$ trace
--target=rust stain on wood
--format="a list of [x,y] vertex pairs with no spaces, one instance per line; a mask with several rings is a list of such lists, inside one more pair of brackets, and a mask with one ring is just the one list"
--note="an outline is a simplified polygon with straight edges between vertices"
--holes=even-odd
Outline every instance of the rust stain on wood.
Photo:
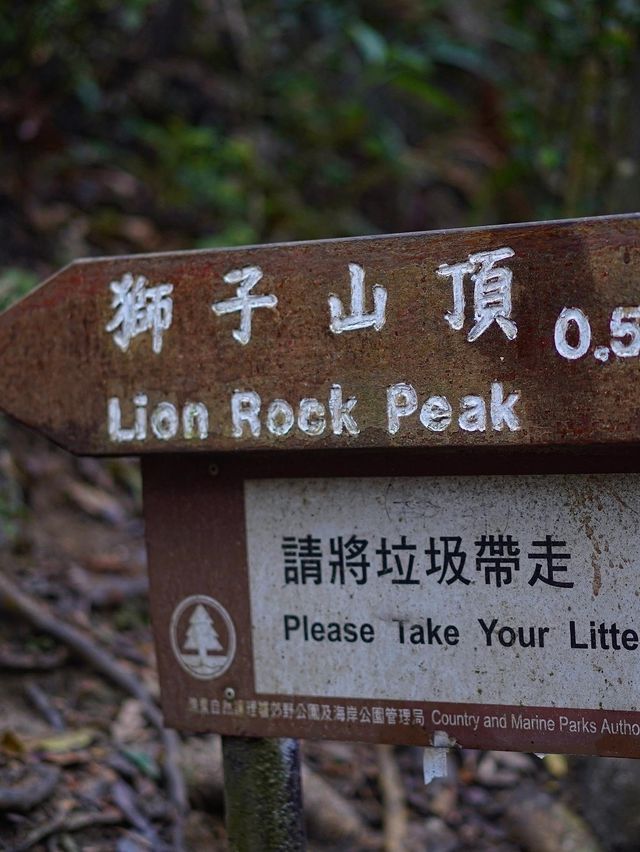
[[[0,317],[0,408],[74,452],[88,454],[131,454],[196,451],[486,448],[606,445],[639,441],[638,358],[635,352],[640,273],[640,217],[620,217],[306,243],[77,261]],[[244,286],[246,297],[268,299],[250,311],[250,332],[231,303]],[[560,329],[566,353],[560,353],[554,335],[561,312],[578,308],[589,322],[589,340],[572,314]],[[464,263],[465,311],[456,313],[453,265]],[[136,309],[128,327],[119,322],[116,286]],[[359,277],[363,276],[363,320],[348,326]],[[478,253],[505,250],[502,258],[483,267]],[[386,404],[392,388],[397,418],[396,432]],[[241,413],[234,426],[231,403],[237,391]],[[510,306],[504,303],[506,278],[495,270],[508,270]],[[411,387],[417,404],[402,396],[401,385]],[[253,422],[250,409],[258,399],[260,408]],[[262,272],[248,280],[248,269]]]

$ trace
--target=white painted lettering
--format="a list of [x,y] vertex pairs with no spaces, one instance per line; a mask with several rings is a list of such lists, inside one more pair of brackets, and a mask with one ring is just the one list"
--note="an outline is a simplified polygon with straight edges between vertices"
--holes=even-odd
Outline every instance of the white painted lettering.
[[[575,360],[584,356],[588,351],[591,340],[591,328],[587,316],[578,308],[570,308],[564,307],[556,322],[554,332],[554,341],[557,352],[563,357],[569,360]],[[574,324],[577,332],[577,340],[575,345],[569,343],[568,336],[570,324]]]
[[464,287],[464,278],[469,272],[474,285],[474,311],[475,323],[468,333],[467,339],[471,343],[486,332],[491,325],[495,322],[510,341],[517,337],[517,326],[511,316],[512,306],[512,272],[508,267],[496,266],[498,262],[512,257],[515,253],[510,247],[506,246],[498,249],[470,254],[467,261],[449,265],[443,264],[435,271],[442,277],[452,277],[454,303],[453,310],[445,314],[445,319],[454,330],[462,330],[464,323],[465,302]]
[[233,393],[231,401],[232,423],[232,433],[235,438],[242,438],[244,433],[243,423],[248,424],[252,437],[259,437],[261,429],[259,415],[261,404],[261,400],[259,395],[252,391],[241,391],[237,390]]
[[[518,414],[515,407],[520,398],[520,391],[515,391],[506,396],[502,384],[498,382],[493,382],[490,389],[490,403],[478,395],[464,395],[459,402],[459,413],[457,419],[459,429],[469,432],[484,432],[487,428],[488,411],[490,411],[492,429],[502,431],[505,427],[510,431],[516,431],[522,428]],[[411,416],[416,411],[418,404],[417,394],[413,386],[407,383],[398,383],[387,388],[387,426],[389,434],[395,434],[399,431],[401,418]],[[451,426],[454,416],[452,402],[444,395],[434,395],[427,398],[420,408],[419,419],[424,428],[434,432],[443,432]]]
[[240,313],[240,328],[232,331],[233,338],[243,345],[248,344],[251,338],[252,324],[252,311],[258,308],[276,308],[278,301],[277,297],[273,295],[256,296],[251,294],[252,290],[264,276],[260,266],[251,266],[240,269],[235,269],[224,275],[223,279],[225,283],[238,285],[236,289],[236,296],[228,299],[216,302],[211,306],[217,317],[236,312]]
[[451,328],[458,331],[462,329],[464,325],[465,300],[464,289],[464,279],[465,275],[474,271],[476,265],[468,261],[450,265],[443,264],[435,271],[440,277],[452,277],[453,301],[454,301],[453,310],[445,314],[445,319],[449,324]]
[[352,397],[343,402],[342,387],[338,384],[334,384],[331,389],[329,399],[329,406],[332,422],[332,430],[335,435],[341,435],[344,428],[350,435],[355,436],[359,434],[360,430],[354,418],[351,413],[357,402],[356,398]]
[[626,307],[619,306],[613,310],[610,322],[611,339],[611,349],[617,356],[622,358],[637,357],[640,353],[640,306]]
[[293,409],[289,403],[281,399],[276,399],[270,403],[267,414],[267,427],[270,433],[277,436],[283,436],[287,434],[293,426],[295,421]]
[[[188,440],[196,439],[207,440],[209,413],[206,405],[201,402],[188,402],[183,405],[180,418],[178,407],[168,401],[161,401],[155,407],[149,419],[152,435],[162,441],[168,441],[177,436],[182,421],[182,436]],[[122,403],[116,396],[108,399],[107,418],[107,427],[110,440],[119,443],[148,440],[148,394],[140,392],[133,397],[134,415],[134,428],[122,428]]]
[[137,395],[134,398],[135,414],[135,438],[138,440],[145,440],[147,432],[147,409],[148,399],[147,395],[142,393]]
[[112,333],[115,344],[123,351],[127,351],[133,338],[146,332],[152,332],[152,351],[158,355],[162,349],[163,333],[170,328],[172,321],[173,302],[170,297],[173,290],[173,284],[163,283],[153,287],[148,287],[148,280],[143,276],[134,276],[127,272],[119,281],[111,281],[110,286],[113,295],[111,305],[115,312],[105,329],[108,333]]
[[158,404],[151,415],[150,421],[153,434],[160,440],[169,440],[175,437],[178,431],[179,423],[179,417],[175,406],[169,402],[165,401]]
[[493,382],[491,386],[491,400],[490,407],[492,426],[494,430],[501,431],[505,424],[510,431],[517,431],[521,429],[521,424],[517,415],[513,409],[520,396],[519,392],[510,393],[508,397],[504,400],[504,392],[502,383],[497,382]]
[[369,314],[365,314],[365,302],[364,285],[365,271],[359,264],[349,263],[351,295],[351,314],[347,315],[342,302],[340,298],[333,294],[329,296],[330,320],[330,330],[336,334],[344,332],[371,327],[378,331],[384,326],[387,290],[378,284],[373,287],[374,312]]
[[435,432],[441,432],[448,428],[451,422],[452,414],[452,409],[450,404],[446,397],[440,396],[433,396],[426,400],[421,409],[420,414],[420,420],[424,427]]
[[486,405],[483,398],[475,395],[467,395],[462,398],[460,403],[461,411],[458,421],[460,428],[465,431],[473,432],[486,430]]
[[390,434],[396,434],[400,426],[400,417],[406,417],[415,412],[418,402],[416,392],[412,385],[405,383],[398,383],[387,388],[387,412],[388,430]]
[[324,432],[326,424],[325,415],[325,406],[314,398],[305,398],[300,401],[298,419],[298,427],[304,433],[311,436],[315,436],[320,435]]
[[126,442],[133,441],[136,436],[135,428],[123,429],[121,423],[121,411],[120,402],[117,397],[113,397],[108,400],[108,432],[110,440],[114,442]]
[[190,440],[197,436],[201,440],[205,440],[208,436],[208,411],[204,403],[188,402],[184,405],[182,413],[183,433],[185,438]]

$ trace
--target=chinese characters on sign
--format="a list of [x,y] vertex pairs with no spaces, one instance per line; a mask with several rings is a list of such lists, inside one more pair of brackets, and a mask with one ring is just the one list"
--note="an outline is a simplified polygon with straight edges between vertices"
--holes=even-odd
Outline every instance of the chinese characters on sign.
[[[340,698],[478,703],[480,694],[499,696],[499,703],[540,707],[637,708],[636,668],[640,646],[640,623],[636,604],[638,536],[633,513],[640,504],[640,477],[636,475],[548,476],[341,478],[250,480],[244,484],[252,622],[257,692]],[[631,509],[621,514],[618,499]]]
[[438,275],[452,278],[454,306],[453,311],[446,314],[445,319],[455,331],[463,329],[465,310],[464,278],[468,273],[474,283],[474,302],[475,324],[469,332],[467,339],[472,342],[488,330],[494,320],[510,341],[517,337],[517,326],[511,317],[512,303],[511,287],[512,283],[512,272],[509,268],[496,266],[498,262],[512,257],[515,253],[511,248],[505,247],[494,251],[482,252],[469,255],[468,261],[451,265],[442,265],[437,270]]
[[[409,542],[405,534],[393,539],[384,536],[369,540],[354,535],[330,536],[327,547],[320,536],[309,533],[300,536],[287,535],[282,538],[284,584],[311,585],[352,583],[360,587],[386,575],[394,585],[421,585],[424,577],[436,576],[436,583],[449,585],[458,582],[469,586],[474,580],[473,576],[464,573],[468,553],[461,536],[429,536],[419,545],[414,541]],[[473,565],[485,584],[498,588],[510,585],[521,568],[521,551],[519,541],[511,535],[499,533],[474,536],[475,557],[472,553],[468,561],[469,567]],[[548,534],[541,539],[528,542],[533,551],[526,553],[526,566],[530,569],[528,584],[533,587],[538,582],[560,588],[573,588],[574,582],[565,578],[571,554],[567,551],[567,542]]]
[[[110,444],[183,441],[208,442],[213,437],[242,442],[280,442],[285,439],[339,438],[344,445],[365,446],[365,433],[398,437],[389,443],[402,444],[408,434],[413,442],[441,433],[450,441],[454,433],[480,436],[524,431],[530,429],[529,407],[517,378],[504,369],[510,352],[518,365],[523,363],[522,327],[528,315],[518,315],[517,290],[524,261],[510,245],[499,244],[483,251],[455,252],[445,263],[430,264],[419,288],[425,299],[415,302],[415,312],[429,322],[430,296],[435,289],[441,306],[434,320],[442,325],[443,347],[451,347],[454,337],[487,355],[486,345],[501,345],[498,365],[485,378],[484,385],[457,391],[454,397],[434,388],[422,395],[418,388],[441,385],[431,349],[425,352],[429,378],[409,381],[402,374],[382,385],[373,381],[367,391],[367,421],[358,394],[343,375],[327,375],[314,395],[265,398],[265,388],[256,389],[251,376],[225,384],[226,404],[216,401],[216,411],[200,392],[178,404],[173,398],[159,398],[143,386],[131,388],[130,395],[110,397],[107,402],[107,433]],[[290,325],[286,275],[281,279],[264,264],[240,266],[220,274],[221,284],[234,290],[223,294],[219,281],[203,281],[203,324],[213,314],[219,335],[254,353],[265,340],[289,341],[284,360],[294,351],[301,334],[299,320]],[[388,335],[398,339],[399,352],[407,343],[398,324],[408,309],[388,272],[369,277],[364,263],[347,262],[345,280],[326,283],[324,316],[305,318],[304,340],[317,336],[317,349],[334,346],[337,360],[357,337],[389,347]],[[112,316],[105,327],[117,348],[127,354],[135,337],[149,335],[153,354],[162,359],[180,301],[172,283],[152,283],[145,276],[128,273],[110,283]],[[546,349],[565,361],[575,362],[591,353],[598,365],[640,356],[640,306],[618,306],[611,308],[608,344],[594,343],[591,322],[582,308],[564,305],[548,332]],[[504,583],[515,569],[504,561],[520,554],[494,552],[496,543],[486,542],[486,568]],[[443,542],[449,577],[455,561]],[[372,394],[377,394],[375,420],[370,415]],[[325,365],[331,362],[331,350],[320,355]],[[220,423],[219,411],[225,411],[225,422]],[[300,370],[312,367],[301,360]]]
[[350,724],[415,726],[421,728],[426,723],[423,709],[398,706],[355,705],[349,704],[281,701],[248,699],[222,700],[191,696],[189,699],[188,712],[206,716],[230,716],[249,719],[314,721],[344,723]]
[[387,290],[379,285],[374,286],[373,291],[374,310],[372,314],[366,314],[364,304],[364,280],[365,274],[364,270],[359,264],[349,264],[351,292],[351,315],[346,316],[341,299],[334,295],[329,296],[329,304],[331,320],[330,327],[333,332],[337,334],[347,331],[371,327],[378,331],[384,326],[387,297]]
[[[231,433],[236,438],[259,437],[264,428],[274,437],[284,437],[293,430],[308,436],[318,436],[330,430],[334,435],[357,436],[361,431],[354,413],[358,398],[345,397],[340,383],[333,383],[326,404],[314,397],[303,398],[296,408],[285,399],[275,399],[267,407],[266,417],[262,420],[262,400],[254,390],[236,390],[230,399]],[[464,263],[440,267],[436,270],[440,276],[452,275],[455,312],[444,317],[454,329],[461,328],[464,320],[464,274],[469,273],[474,284],[475,323],[468,336],[470,342],[481,336],[494,321],[510,340],[517,335],[517,327],[512,317],[512,271],[498,264],[512,257],[515,251],[506,247],[494,251],[472,254]],[[106,327],[119,348],[126,352],[133,338],[145,332],[151,333],[153,353],[161,354],[163,334],[170,329],[173,315],[172,284],[163,284],[149,288],[147,278],[127,274],[119,281],[111,281],[113,316]],[[202,401],[190,401],[180,410],[170,400],[164,400],[148,412],[148,395],[142,389],[132,398],[135,414],[133,426],[123,425],[123,407],[119,396],[108,400],[108,434],[112,442],[146,441],[149,435],[163,442],[177,437],[205,440],[208,436],[209,410]],[[336,294],[328,295],[329,328],[335,335],[369,328],[379,332],[385,326],[388,290],[377,283],[372,288],[373,312],[367,313],[366,305],[365,270],[360,264],[349,263],[350,314]],[[211,308],[217,317],[239,313],[239,328],[232,330],[233,339],[245,347],[252,341],[252,313],[261,308],[275,309],[280,301],[273,293],[258,293],[265,274],[258,265],[231,270],[223,276],[224,283],[236,286],[235,296],[213,302]],[[517,391],[506,393],[499,382],[492,382],[488,401],[478,395],[466,395],[461,399],[457,425],[463,431],[482,432],[488,429],[516,431],[521,426],[515,407],[520,395]],[[389,435],[399,431],[401,418],[407,418],[419,408],[414,388],[405,382],[388,386],[386,403]],[[425,429],[435,432],[445,431],[455,419],[453,408],[447,397],[436,395],[427,398],[420,408],[420,421]]]
[[[512,271],[496,264],[513,256],[513,249],[506,247],[497,250],[472,254],[466,262],[439,266],[437,275],[453,277],[454,312],[445,314],[446,321],[457,331],[463,327],[465,310],[464,277],[468,272],[474,284],[475,323],[467,339],[474,342],[495,321],[510,341],[517,336],[517,326],[511,317],[512,303]],[[173,285],[165,284],[149,287],[146,277],[125,274],[121,280],[110,283],[113,294],[112,307],[117,311],[105,329],[113,334],[115,344],[126,351],[132,338],[146,331],[152,332],[153,350],[158,355],[162,348],[162,333],[171,326]],[[387,288],[376,284],[372,287],[373,312],[367,313],[365,307],[365,269],[358,264],[349,263],[351,297],[350,306],[351,314],[347,313],[340,298],[332,293],[328,298],[331,331],[335,334],[369,328],[380,331],[386,322]],[[226,284],[237,285],[235,296],[215,302],[211,306],[216,316],[240,313],[240,328],[232,330],[233,339],[246,346],[251,340],[253,311],[259,308],[277,308],[279,298],[272,294],[258,295],[253,292],[264,276],[263,270],[256,265],[228,271],[223,278]]]
[[169,329],[172,321],[173,301],[170,297],[173,291],[173,285],[164,283],[149,288],[146,277],[125,274],[120,281],[111,281],[110,288],[113,295],[111,305],[115,312],[105,330],[112,333],[115,344],[123,351],[127,351],[132,339],[146,332],[151,333],[153,353],[160,354],[162,350],[163,333]]
[[[0,318],[2,407],[17,420],[42,431],[74,452],[99,455],[248,450],[276,451],[433,449],[608,445],[640,441],[635,385],[640,346],[640,213],[613,217],[418,233],[80,260],[61,271]],[[46,354],[47,371],[42,370],[42,341],[54,338]]]
[[237,285],[236,296],[226,300],[217,302],[212,305],[212,309],[217,316],[222,316],[231,313],[240,312],[240,328],[232,332],[234,338],[243,345],[248,344],[251,338],[252,320],[252,312],[258,308],[275,308],[279,302],[275,295],[254,295],[250,293],[263,277],[263,272],[258,266],[232,270],[224,276],[225,283]]
[[[78,454],[142,455],[151,601],[158,632],[157,655],[168,724],[236,736],[308,736],[438,745],[640,755],[638,697],[640,532],[640,475],[627,472],[640,437],[637,367],[640,356],[640,214],[620,217],[209,251],[81,260],[67,267],[0,317],[2,409]],[[614,460],[619,474],[511,475],[535,464],[544,455],[544,468]],[[489,469],[497,475],[459,475]]]

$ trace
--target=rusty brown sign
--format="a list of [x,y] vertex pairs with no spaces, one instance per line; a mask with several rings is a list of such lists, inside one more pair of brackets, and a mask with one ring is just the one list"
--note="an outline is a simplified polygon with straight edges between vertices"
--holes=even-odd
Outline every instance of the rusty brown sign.
[[640,716],[637,699],[640,626],[637,603],[640,586],[640,474],[388,476],[370,468],[368,476],[315,468],[276,478],[259,465],[226,457],[172,456],[143,459],[152,612],[165,717],[169,725],[182,729],[245,736],[291,736],[430,745],[640,756]]
[[[640,714],[637,710],[640,476],[637,456],[640,410],[636,389],[640,351],[640,216],[617,217],[214,251],[78,261],[0,317],[1,408],[76,453],[142,455],[152,614],[166,721],[179,729],[245,736],[297,736],[402,743],[640,756]],[[546,453],[553,448],[584,448],[590,453]]]
[[134,454],[195,451],[429,448],[619,444],[638,441],[640,414],[636,390],[640,349],[640,220],[637,215],[382,237],[77,261],[0,317],[1,408],[74,452],[89,454]]

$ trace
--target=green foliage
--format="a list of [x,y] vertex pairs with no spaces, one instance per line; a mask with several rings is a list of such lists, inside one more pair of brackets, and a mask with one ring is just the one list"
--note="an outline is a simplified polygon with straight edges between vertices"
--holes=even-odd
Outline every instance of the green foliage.
[[[15,548],[19,546],[22,523],[26,515],[26,509],[22,490],[17,480],[12,474],[10,469],[9,456],[3,448],[0,452],[0,549],[8,546]],[[7,422],[4,417],[0,417],[0,444],[4,445]]]
[[615,0],[606,4],[595,0],[544,0],[534,4],[519,0],[507,3],[507,17],[503,31],[504,40],[523,61],[514,65],[515,74],[511,85],[506,87],[512,161],[520,176],[553,203],[550,214],[582,215],[616,210],[616,199],[607,197],[612,175],[625,151],[628,134],[635,131],[628,112],[633,101],[633,86],[631,79],[640,23],[640,4],[635,0]]
[[141,607],[138,601],[130,600],[120,605],[113,613],[113,624],[116,629],[121,632],[134,631],[148,625],[149,621],[146,607]]
[[8,485],[0,479],[0,547],[4,547],[8,545],[13,546],[16,542],[19,536],[20,530],[20,522],[25,518],[25,509],[18,501],[16,496]]
[[32,272],[28,270],[16,267],[10,267],[0,270],[0,310],[3,310],[33,289],[38,280],[36,275]]
[[[239,0],[222,4],[160,0],[51,0],[16,4],[0,3],[0,82],[7,84],[15,109],[2,150],[4,162],[0,187],[22,205],[22,192],[36,189],[45,204],[63,204],[89,218],[82,236],[89,252],[228,244],[446,226],[625,209],[618,175],[634,173],[636,153],[629,154],[628,141],[637,133],[631,74],[637,74],[639,0],[493,0],[481,5],[459,0],[317,0]],[[124,215],[153,223],[146,232],[123,219]],[[52,226],[54,243],[68,224]]]

